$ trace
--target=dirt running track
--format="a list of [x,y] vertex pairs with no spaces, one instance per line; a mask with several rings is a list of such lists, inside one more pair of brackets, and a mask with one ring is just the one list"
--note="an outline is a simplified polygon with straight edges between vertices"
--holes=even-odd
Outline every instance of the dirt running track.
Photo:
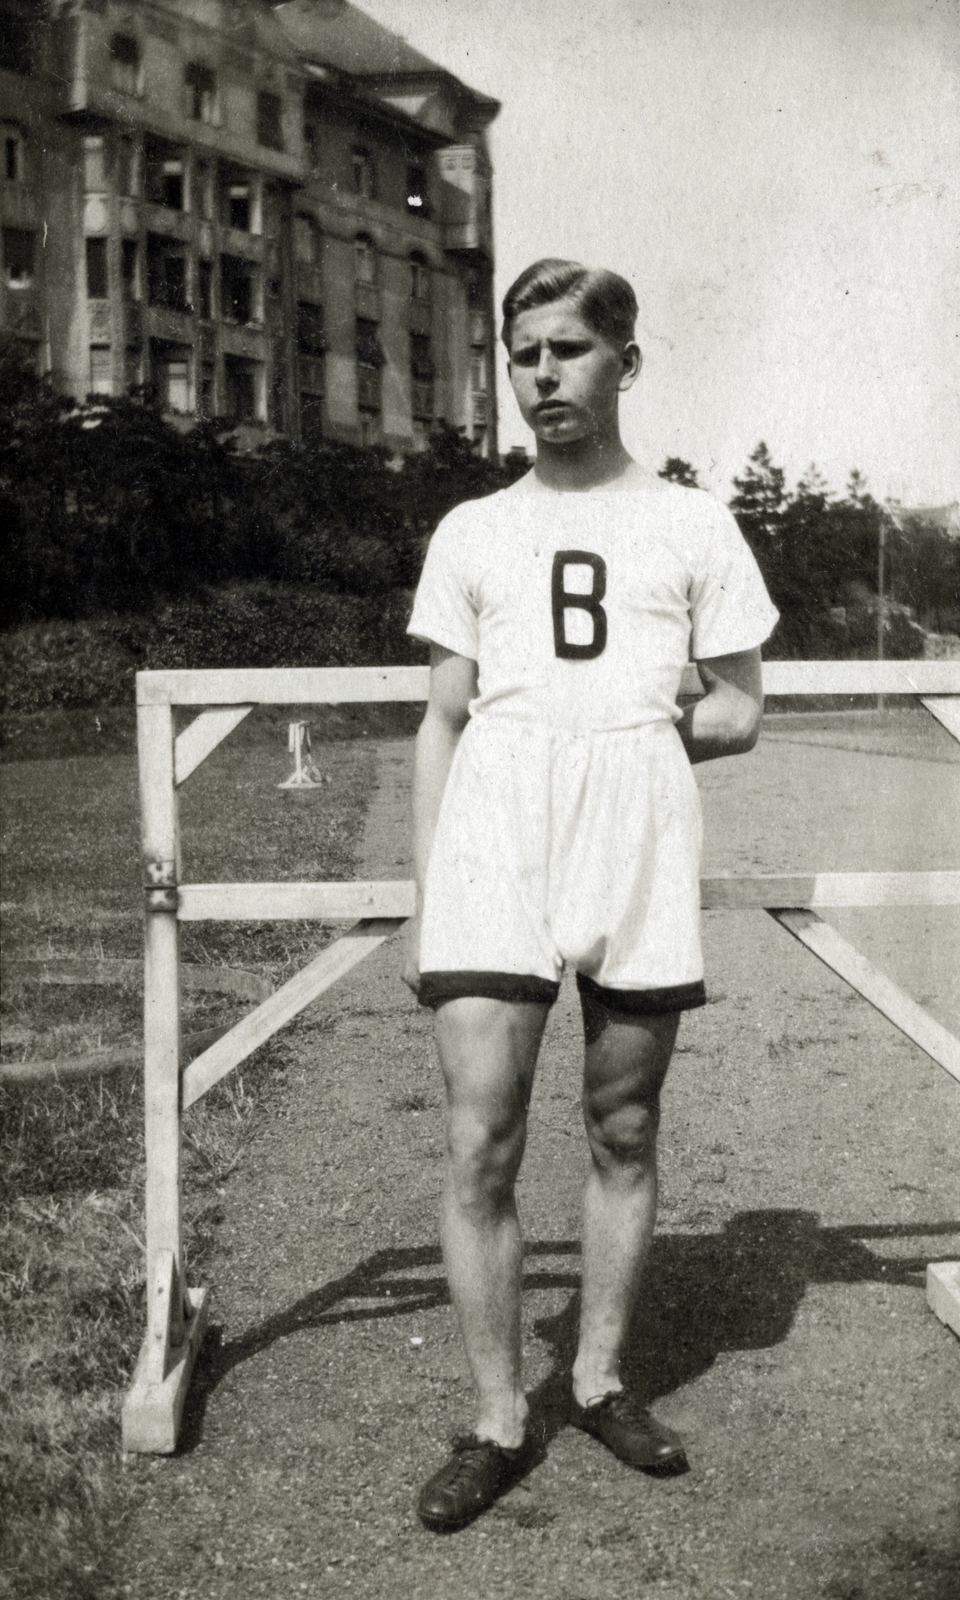
[[[452,1538],[425,1533],[411,1512],[415,1489],[468,1418],[469,1394],[434,1237],[442,1142],[429,1025],[398,983],[396,946],[388,946],[304,1017],[294,1037],[302,1073],[227,1189],[220,1252],[211,1275],[214,1312],[178,1458],[127,1462],[145,1497],[121,1550],[116,1590],[141,1600],[317,1597],[566,1600],[721,1600],[955,1600],[960,1594],[960,1343],[925,1307],[921,1274],[927,1259],[960,1254],[960,1088],[759,911],[705,917],[711,1004],[685,1019],[664,1103],[661,1223],[628,1362],[630,1377],[689,1442],[691,1473],[664,1483],[633,1473],[565,1422],[568,1370],[577,1315],[578,1209],[584,1154],[578,1111],[578,1020],[568,984],[548,1027],[520,1196],[528,1248],[524,1310],[533,1412],[546,1437],[544,1459],[489,1515]],[[699,769],[709,827],[706,870],[917,869],[956,864],[960,801],[956,747],[933,724],[893,715],[886,729],[866,720],[773,721],[754,756]],[[960,926],[946,911],[838,913],[835,923],[948,1025],[960,1030]],[[403,818],[411,746],[385,742],[366,828],[364,876],[404,876]]]

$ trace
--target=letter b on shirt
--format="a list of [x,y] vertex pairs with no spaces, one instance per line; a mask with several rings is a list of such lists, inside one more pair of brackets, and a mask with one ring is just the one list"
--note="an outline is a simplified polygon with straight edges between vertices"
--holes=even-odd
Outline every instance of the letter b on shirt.
[[[607,642],[607,615],[601,603],[606,591],[606,566],[604,560],[594,553],[576,550],[556,551],[553,561],[551,585],[552,613],[556,656],[563,659],[580,660],[593,659],[601,654]],[[567,583],[577,581],[567,570],[572,567],[589,568],[592,575],[590,589],[568,588]],[[581,636],[588,631],[587,618],[592,625],[592,636],[585,640]],[[584,612],[586,617],[574,619],[570,613]]]

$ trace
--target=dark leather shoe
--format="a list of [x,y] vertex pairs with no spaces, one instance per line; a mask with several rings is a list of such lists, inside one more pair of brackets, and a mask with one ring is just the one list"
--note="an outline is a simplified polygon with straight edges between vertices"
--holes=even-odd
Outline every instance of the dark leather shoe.
[[488,1508],[519,1473],[525,1454],[524,1447],[507,1449],[490,1440],[479,1441],[474,1434],[453,1440],[453,1453],[440,1469],[428,1480],[418,1499],[417,1510],[422,1522],[433,1531],[446,1532],[462,1528]]
[[624,1390],[611,1392],[586,1407],[573,1403],[573,1422],[580,1428],[598,1438],[621,1460],[632,1467],[657,1475],[665,1476],[679,1474],[689,1470],[684,1446],[678,1434],[655,1420],[633,1395]]

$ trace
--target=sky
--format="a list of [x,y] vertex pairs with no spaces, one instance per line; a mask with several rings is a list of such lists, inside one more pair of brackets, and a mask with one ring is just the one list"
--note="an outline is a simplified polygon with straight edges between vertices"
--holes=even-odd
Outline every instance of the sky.
[[[632,281],[638,296],[644,372],[623,406],[623,436],[633,455],[652,468],[672,454],[693,462],[705,484],[724,495],[761,438],[793,484],[814,461],[837,493],[857,467],[877,497],[933,505],[960,497],[960,0],[546,0],[358,0],[363,10],[504,107],[492,127],[497,302],[518,272],[541,255],[559,255],[614,268]],[[532,441],[515,408],[504,368],[498,376],[501,450]]]

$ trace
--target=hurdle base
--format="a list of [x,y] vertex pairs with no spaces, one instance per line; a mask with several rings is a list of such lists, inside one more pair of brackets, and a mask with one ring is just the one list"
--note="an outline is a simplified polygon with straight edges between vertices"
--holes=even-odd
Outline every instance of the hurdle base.
[[209,1312],[209,1291],[206,1287],[186,1290],[191,1313],[185,1325],[185,1337],[180,1345],[168,1351],[165,1376],[158,1382],[154,1377],[156,1358],[154,1342],[149,1332],[141,1348],[131,1385],[122,1407],[121,1418],[123,1451],[137,1453],[170,1454],[175,1450],[191,1373],[205,1333]]
[[931,1263],[927,1265],[926,1280],[926,1293],[927,1303],[936,1316],[960,1336],[960,1261]]

